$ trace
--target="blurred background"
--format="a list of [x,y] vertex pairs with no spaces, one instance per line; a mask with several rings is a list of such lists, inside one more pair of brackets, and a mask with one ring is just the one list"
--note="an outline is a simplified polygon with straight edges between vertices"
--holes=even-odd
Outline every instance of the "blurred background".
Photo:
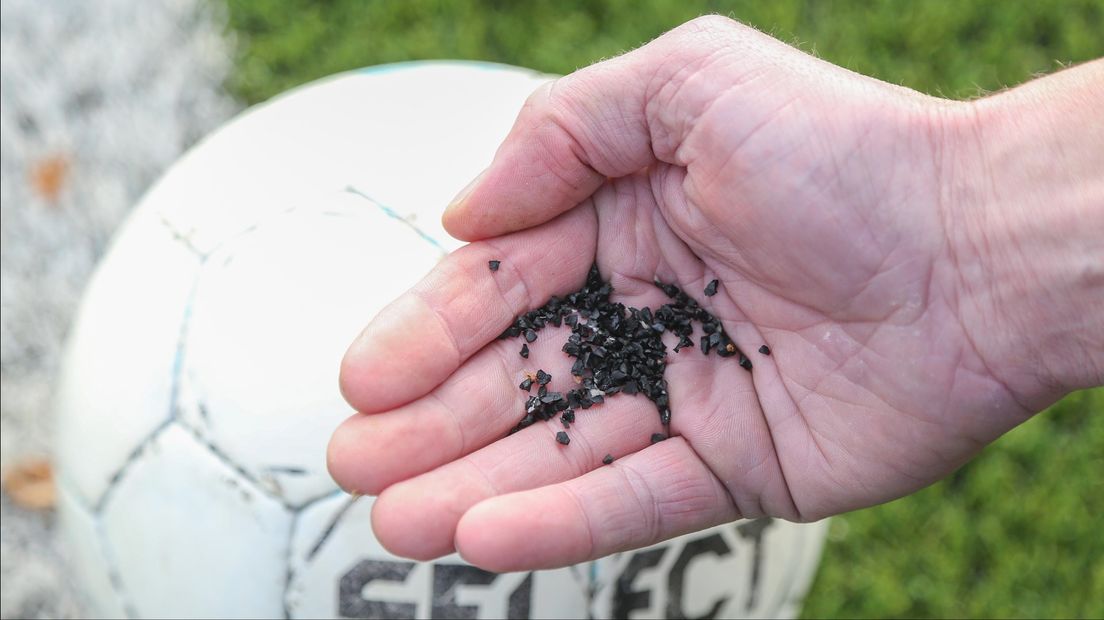
[[[342,70],[401,60],[451,58],[497,61],[561,74],[636,47],[700,13],[728,14],[813,54],[856,71],[935,95],[971,99],[1104,54],[1104,1],[975,1],[849,2],[824,0],[756,2],[691,1],[409,1],[95,0],[1,0],[0,5],[0,153],[2,157],[0,375],[3,489],[0,505],[0,614],[4,617],[76,616],[82,612],[65,570],[65,550],[55,543],[49,463],[51,386],[65,332],[87,277],[115,228],[144,191],[186,148],[237,111],[295,86]],[[820,571],[805,605],[804,616],[1102,617],[1104,601],[1104,389],[1075,393],[995,443],[948,479],[908,498],[834,519]]]

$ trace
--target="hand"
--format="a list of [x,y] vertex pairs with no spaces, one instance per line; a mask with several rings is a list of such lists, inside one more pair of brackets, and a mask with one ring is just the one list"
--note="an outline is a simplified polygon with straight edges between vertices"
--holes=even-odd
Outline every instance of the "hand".
[[[1007,289],[981,284],[998,249],[979,245],[970,206],[986,202],[984,159],[973,156],[982,104],[943,101],[847,72],[725,18],[696,19],[636,51],[557,80],[533,95],[491,165],[444,214],[449,232],[474,242],[451,255],[418,285],[383,311],[349,349],[341,371],[342,392],[358,412],[336,431],[329,450],[330,472],[345,489],[379,495],[372,519],[380,543],[399,555],[425,560],[458,550],[469,562],[497,572],[568,565],[746,516],[811,520],[893,499],[930,484],[962,464],[986,444],[1074,386],[1100,380],[1100,366],[1060,385],[1058,371],[1029,373],[1006,353],[1021,343],[989,336],[1014,323],[1010,312],[990,312]],[[672,414],[669,440],[650,445],[650,434],[663,431],[652,402],[622,394],[577,415],[569,447],[553,441],[559,422],[541,423],[506,437],[523,413],[522,372],[543,368],[568,389],[570,360],[560,350],[567,330],[542,330],[528,360],[517,355],[522,341],[495,339],[516,316],[579,287],[594,262],[626,305],[658,307],[667,301],[652,279],[676,283],[711,311],[756,365],[750,374],[734,361],[690,350],[667,354]],[[716,297],[701,294],[714,277],[722,282]],[[610,467],[600,463],[607,452],[618,458]],[[499,272],[488,271],[488,260],[501,260]],[[755,353],[765,343],[772,355]]]

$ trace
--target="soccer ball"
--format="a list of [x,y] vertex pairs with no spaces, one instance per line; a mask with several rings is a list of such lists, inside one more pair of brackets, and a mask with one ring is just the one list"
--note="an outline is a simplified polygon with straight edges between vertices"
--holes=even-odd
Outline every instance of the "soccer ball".
[[96,615],[152,617],[589,617],[789,616],[795,614],[818,561],[825,527],[762,520],[730,524],[639,550],[559,570],[493,575],[465,563],[455,555],[425,564],[390,556],[373,537],[369,519],[372,497],[351,497],[337,488],[326,473],[325,448],[330,433],[350,412],[336,389],[337,368],[344,349],[375,312],[418,280],[447,252],[459,246],[438,224],[442,205],[490,160],[528,94],[549,77],[522,69],[482,63],[429,62],[389,65],[348,73],[301,88],[244,113],[191,150],[149,192],[118,235],[90,285],[71,335],[58,396],[60,517],[78,579]]

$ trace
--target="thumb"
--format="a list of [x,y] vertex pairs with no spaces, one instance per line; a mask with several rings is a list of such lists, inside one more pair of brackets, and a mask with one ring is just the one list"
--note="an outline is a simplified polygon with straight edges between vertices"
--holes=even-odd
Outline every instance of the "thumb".
[[528,99],[490,166],[456,197],[443,215],[443,224],[452,236],[471,241],[500,235],[544,223],[588,198],[607,178],[624,176],[645,168],[658,160],[682,166],[677,151],[695,119],[729,86],[724,79],[703,79],[703,74],[722,58],[739,57],[743,65],[741,73],[754,68],[752,60],[764,61],[764,49],[794,51],[771,38],[727,18],[710,15],[693,20],[630,53],[591,66],[542,86]]

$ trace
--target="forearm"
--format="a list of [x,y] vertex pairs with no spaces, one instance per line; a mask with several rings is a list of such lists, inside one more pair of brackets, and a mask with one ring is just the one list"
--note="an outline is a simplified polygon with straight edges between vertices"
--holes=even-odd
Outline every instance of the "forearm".
[[945,210],[950,253],[959,274],[958,309],[963,325],[989,370],[1029,409],[1040,409],[1067,392],[1104,383],[1104,127],[1100,115],[1104,107],[1104,61],[1098,60],[962,106],[963,116],[949,133],[955,145],[954,170],[946,175]]

